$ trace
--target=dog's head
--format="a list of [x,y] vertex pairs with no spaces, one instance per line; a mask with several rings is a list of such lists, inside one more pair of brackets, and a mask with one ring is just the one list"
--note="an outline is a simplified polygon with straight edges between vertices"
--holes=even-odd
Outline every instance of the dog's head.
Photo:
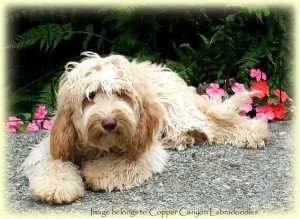
[[75,62],[71,62],[66,65],[66,71],[61,79],[57,99],[57,113],[51,133],[51,153],[54,159],[72,160],[74,157],[75,147],[79,145],[84,145],[106,151],[115,150],[121,151],[126,153],[134,159],[146,150],[153,140],[153,136],[157,133],[163,113],[162,108],[153,92],[149,86],[149,81],[142,80],[142,72],[138,72],[137,64],[130,62],[122,56],[114,55],[103,58],[94,53],[87,52],[83,54],[87,57],[79,63]]

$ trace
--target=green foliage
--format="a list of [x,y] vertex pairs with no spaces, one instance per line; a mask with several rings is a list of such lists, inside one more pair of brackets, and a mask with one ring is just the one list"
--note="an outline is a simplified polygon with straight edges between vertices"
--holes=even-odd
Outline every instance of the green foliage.
[[184,66],[184,64],[170,60],[166,60],[166,61],[165,65],[169,68],[173,70],[173,71],[178,73],[182,79],[183,78],[186,82],[186,83],[190,84],[190,76],[192,73],[191,68],[189,69]]
[[20,102],[34,101],[36,100],[36,96],[34,95],[28,94],[30,95],[26,95],[26,88],[22,87],[19,88],[12,93],[9,98],[10,105],[12,105],[16,104]]
[[249,14],[255,14],[255,15],[258,21],[259,20],[262,24],[264,21],[264,17],[266,17],[270,16],[270,11],[268,7],[266,6],[259,6],[261,7],[253,6],[245,6],[244,8],[244,12],[245,11]]
[[[41,104],[44,104],[48,110],[53,108],[52,105],[53,104],[52,101],[53,101],[52,98],[53,98],[52,94],[54,91],[55,93],[58,88],[58,86],[54,87],[52,91],[52,88],[51,83],[46,83],[48,84],[45,84],[43,89],[38,93],[37,100],[38,104],[32,106],[36,107]],[[55,98],[55,94],[53,94],[54,96]]]
[[56,92],[58,88],[58,85],[54,86],[52,91],[51,85],[50,81],[49,83],[44,84],[42,89],[38,92],[35,94],[28,93],[28,89],[25,87],[21,87],[16,90],[10,94],[9,98],[7,100],[7,107],[6,111],[13,115],[16,115],[20,117],[20,118],[27,119],[28,115],[32,115],[27,113],[22,113],[25,112],[34,112],[32,111],[42,104],[45,105],[47,109],[53,110],[53,102],[51,102],[56,100],[54,99],[53,101],[52,97],[53,92]]
[[88,44],[91,40],[93,36],[94,32],[94,28],[92,24],[88,24],[86,27],[86,33],[87,33],[84,41],[83,42],[83,47],[85,51],[86,49]]
[[69,23],[61,26],[57,24],[49,24],[39,25],[35,27],[31,28],[25,32],[17,36],[13,42],[9,45],[9,48],[18,49],[24,49],[37,43],[39,43],[40,47],[40,50],[44,49],[48,50],[49,49],[54,50],[57,46],[62,40],[69,40],[73,37],[72,25]]
[[[17,54],[21,54],[20,50],[26,51],[30,47],[38,46],[41,54],[50,51],[57,54],[73,54],[67,61],[74,58],[84,50],[96,50],[102,55],[117,53],[142,61],[148,60],[164,64],[169,68],[178,73],[188,84],[196,86],[201,82],[224,82],[227,77],[233,77],[241,83],[247,82],[249,78],[249,69],[254,68],[260,68],[267,73],[268,78],[276,87],[280,86],[291,94],[293,82],[292,70],[293,66],[291,55],[292,46],[291,41],[291,14],[289,8],[273,8],[265,6],[253,6],[239,7],[231,6],[224,8],[219,14],[209,8],[186,8],[173,10],[163,9],[147,9],[139,7],[124,7],[114,8],[90,8],[88,16],[81,16],[80,9],[74,8],[69,11],[55,11],[51,9],[24,9],[10,13],[8,17],[9,22],[19,21],[21,19],[29,20],[28,28],[12,37],[9,45]],[[51,96],[50,80],[44,82],[39,89],[32,89],[31,93],[21,88],[13,93],[12,104],[36,102],[48,104],[52,103]],[[280,76],[281,71],[284,75]]]

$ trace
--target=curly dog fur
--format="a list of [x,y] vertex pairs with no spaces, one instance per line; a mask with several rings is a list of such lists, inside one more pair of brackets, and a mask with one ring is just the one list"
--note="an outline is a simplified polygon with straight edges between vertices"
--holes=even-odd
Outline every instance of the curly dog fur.
[[107,191],[129,189],[140,185],[155,173],[160,173],[164,170],[168,157],[165,148],[181,150],[196,144],[219,144],[234,145],[247,148],[263,148],[269,137],[267,124],[263,121],[239,115],[239,108],[252,97],[253,92],[238,93],[223,101],[220,97],[211,98],[205,95],[201,96],[197,94],[195,88],[188,86],[178,75],[167,68],[147,62],[128,61],[125,57],[118,55],[113,55],[103,58],[93,52],[84,52],[85,58],[80,62],[69,62],[66,66],[66,70],[61,79],[57,99],[57,110],[52,131],[41,143],[34,147],[22,166],[24,173],[29,178],[29,191],[32,198],[53,203],[69,203],[83,196],[85,192],[85,186],[91,187],[95,191]]

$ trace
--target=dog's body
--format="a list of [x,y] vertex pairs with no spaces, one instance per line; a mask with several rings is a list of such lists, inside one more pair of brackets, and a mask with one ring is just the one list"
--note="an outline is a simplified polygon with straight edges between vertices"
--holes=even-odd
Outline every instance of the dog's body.
[[66,67],[66,71],[61,80],[57,100],[57,111],[53,128],[49,137],[45,138],[40,144],[33,148],[29,156],[22,165],[25,174],[29,179],[29,190],[32,197],[37,200],[48,201],[54,203],[69,203],[84,195],[84,186],[83,177],[87,186],[91,187],[94,191],[120,189],[128,189],[140,185],[155,173],[161,173],[165,166],[168,156],[164,148],[171,148],[182,150],[191,145],[198,144],[211,144],[215,143],[233,145],[250,148],[262,148],[269,136],[267,123],[239,115],[239,107],[250,99],[252,93],[239,93],[222,102],[220,98],[211,98],[197,94],[195,88],[189,86],[175,73],[163,67],[146,62],[142,63],[130,62],[125,57],[114,55],[102,59],[95,53],[83,53],[87,58],[80,63],[71,62]]

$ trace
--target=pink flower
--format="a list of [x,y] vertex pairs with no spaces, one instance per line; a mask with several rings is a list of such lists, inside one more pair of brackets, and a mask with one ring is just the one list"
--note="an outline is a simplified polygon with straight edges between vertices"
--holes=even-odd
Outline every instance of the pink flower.
[[223,89],[219,87],[219,84],[211,83],[210,82],[210,87],[209,87],[205,90],[207,94],[214,96],[216,95],[225,96],[225,93]]
[[[285,102],[288,98],[289,100],[289,96],[285,93],[287,92],[282,91],[278,89],[274,91],[275,96],[277,97],[279,102],[283,102]],[[280,101],[280,97],[281,97],[281,101]]]
[[5,130],[11,132],[16,132],[17,130],[17,125],[20,124],[24,124],[22,120],[18,119],[17,117],[11,116],[12,117],[8,117],[8,121],[7,121],[5,126]]
[[29,131],[35,131],[39,130],[39,126],[35,123],[33,122],[29,122],[27,127],[26,130]]
[[45,120],[43,123],[43,127],[48,130],[51,130],[53,125],[53,121],[51,120]]
[[262,118],[265,122],[269,122],[267,121],[270,120],[274,119],[274,115],[272,107],[268,105],[263,105],[265,106],[260,106],[256,107],[256,117],[258,118]]
[[44,119],[46,115],[48,112],[48,111],[44,105],[42,105],[38,107],[33,115],[33,118],[36,119]]
[[246,113],[250,112],[253,108],[252,105],[253,102],[251,98],[250,100],[246,102],[243,106],[240,107],[240,110],[245,112]]
[[238,83],[236,82],[231,88],[234,93],[245,92],[246,90],[243,84]]
[[255,71],[255,69],[251,69],[250,72],[250,76],[252,77],[256,77],[256,81],[260,81],[262,78],[262,80],[266,80],[266,75],[265,73],[260,71],[260,69],[256,69]]
[[33,115],[33,119],[35,119],[37,124],[37,125],[41,126],[41,123],[45,117],[48,112],[48,111],[44,105],[40,105],[35,111],[35,113]]

